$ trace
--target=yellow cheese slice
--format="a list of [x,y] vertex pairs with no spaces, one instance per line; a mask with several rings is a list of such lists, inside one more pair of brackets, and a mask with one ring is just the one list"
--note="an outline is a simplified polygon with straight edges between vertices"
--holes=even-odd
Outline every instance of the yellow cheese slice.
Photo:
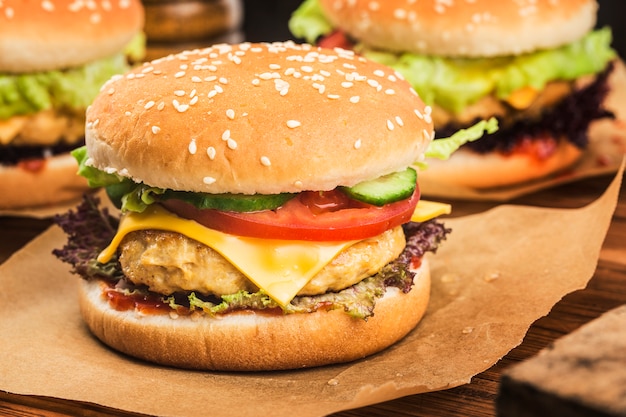
[[17,135],[23,128],[27,120],[27,118],[23,116],[14,116],[10,118],[5,120],[0,120],[0,144],[5,145],[9,144]]
[[177,232],[204,244],[215,250],[223,256],[256,285],[263,290],[281,306],[287,305],[307,283],[315,275],[340,252],[358,241],[318,242],[275,240],[235,236],[207,228],[194,221],[180,218],[154,204],[142,213],[128,212],[121,220],[117,233],[108,247],[102,251],[98,258],[98,262],[106,262],[111,259],[125,235],[133,231],[153,229]]
[[423,222],[442,215],[451,213],[451,205],[443,203],[424,200],[420,199],[412,216],[410,221],[417,222]]
[[507,102],[516,109],[521,110],[528,108],[533,102],[535,100],[539,93],[537,90],[529,86],[518,89],[510,94],[506,99]]

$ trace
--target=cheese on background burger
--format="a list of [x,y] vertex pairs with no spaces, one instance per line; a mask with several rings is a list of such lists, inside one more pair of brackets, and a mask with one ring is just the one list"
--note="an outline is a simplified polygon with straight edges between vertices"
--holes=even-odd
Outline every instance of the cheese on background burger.
[[78,1],[72,0],[49,0],[33,3],[20,0],[2,0],[0,4],[0,208],[8,209],[46,205],[77,198],[86,190],[86,181],[76,176],[77,164],[68,151],[83,144],[86,107],[97,94],[101,85],[113,75],[128,70],[127,60],[141,55],[142,45],[140,32],[143,24],[143,9],[139,0]]
[[448,161],[433,161],[424,175],[431,176],[439,183],[447,183],[479,189],[516,184],[544,177],[570,166],[580,158],[588,142],[587,131],[591,121],[612,116],[601,106],[608,90],[607,81],[617,54],[610,48],[611,34],[609,29],[592,30],[596,21],[597,3],[592,0],[550,1],[481,0],[445,2],[434,0],[409,1],[405,0],[306,0],[288,22],[295,36],[325,46],[340,45],[345,48],[353,48],[362,55],[395,68],[409,80],[425,102],[433,107],[432,115],[437,135],[445,136],[480,119],[497,117],[500,127],[497,132],[465,146]]
[[[110,80],[87,111],[86,146],[74,152],[92,186],[105,186],[109,197],[122,210],[119,225],[88,197],[80,208],[56,219],[70,237],[67,246],[54,252],[80,275],[81,313],[94,334],[112,348],[149,361],[185,368],[246,371],[299,368],[351,361],[378,352],[404,337],[421,320],[429,300],[430,276],[425,252],[434,251],[449,231],[433,217],[449,212],[449,206],[431,202],[420,202],[416,171],[409,167],[429,153],[433,132],[429,111],[409,84],[393,70],[343,50],[333,50],[289,43],[220,45],[160,58]],[[449,139],[452,149],[494,127],[486,122]]]

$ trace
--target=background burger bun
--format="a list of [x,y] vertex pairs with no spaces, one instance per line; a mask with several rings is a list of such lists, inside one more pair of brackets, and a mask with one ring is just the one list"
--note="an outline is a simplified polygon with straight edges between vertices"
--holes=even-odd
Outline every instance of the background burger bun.
[[113,55],[121,51],[142,28],[144,16],[141,2],[137,0],[123,0],[80,2],[72,0],[39,1],[38,2],[18,1],[7,1],[0,4],[0,56],[6,57],[0,60],[0,72],[19,73],[51,70],[79,66],[92,61]]
[[309,190],[329,190],[341,185],[348,186],[406,168],[420,158],[433,136],[432,123],[424,118],[424,105],[410,85],[391,69],[357,56],[351,51],[336,51],[288,42],[271,44],[216,45],[210,48],[185,52],[155,60],[107,83],[87,111],[86,142],[91,165],[101,170],[116,173],[153,186],[178,190],[214,193],[271,194]]
[[405,0],[367,1],[331,0],[319,0],[324,12],[335,27],[339,27],[355,39],[370,46],[393,51],[410,51],[441,56],[485,57],[516,54],[555,47],[572,42],[580,38],[592,28],[596,22],[597,4],[595,0],[577,0],[559,1],[541,0],[530,2],[511,0],[487,0],[444,2],[436,0],[419,0],[408,6]]
[[77,175],[78,166],[76,160],[68,153],[33,162],[37,164],[42,163],[43,165],[33,170],[24,168],[20,165],[10,166],[0,165],[0,209],[15,209],[29,207],[52,205],[68,201],[79,199],[89,188],[85,179]]
[[542,159],[533,154],[522,152],[514,152],[510,154],[505,154],[494,152],[483,154],[476,153],[462,148],[458,150],[446,161],[429,159],[427,168],[421,177],[442,185],[448,184],[476,189],[485,189],[524,183],[543,178],[565,170],[575,164],[582,155],[583,151],[568,141],[559,140],[557,150],[549,156]]
[[89,328],[102,342],[119,351],[144,360],[174,367],[207,370],[252,371],[292,369],[352,361],[380,351],[404,337],[416,326],[426,312],[430,294],[430,272],[427,259],[423,258],[422,264],[417,271],[411,291],[405,294],[396,288],[388,288],[386,294],[376,302],[375,314],[366,321],[348,316],[343,310],[320,311],[300,314],[266,314],[247,311],[227,314],[219,317],[172,316],[157,314],[139,315],[132,311],[118,311],[111,308],[102,296],[101,282],[79,279],[80,310]]

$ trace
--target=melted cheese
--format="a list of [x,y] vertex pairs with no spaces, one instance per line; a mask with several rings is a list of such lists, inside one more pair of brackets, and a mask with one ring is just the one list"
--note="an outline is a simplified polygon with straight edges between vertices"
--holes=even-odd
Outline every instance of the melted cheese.
[[194,221],[180,218],[153,204],[142,213],[128,213],[122,218],[116,235],[111,243],[98,257],[98,262],[106,262],[111,259],[124,236],[134,231],[146,229],[156,229],[177,232],[204,244],[215,250],[223,256],[260,288],[279,304],[283,306],[289,303],[308,282],[314,276],[340,252],[357,241],[319,242],[272,240],[235,236],[207,228]]
[[424,200],[420,199],[412,216],[411,217],[411,221],[416,222],[423,222],[445,214],[451,214],[451,205],[443,203]]
[[[109,246],[100,253],[98,262],[108,262],[114,255],[119,245],[125,236],[134,231],[153,229],[177,232],[206,245],[221,254],[258,287],[263,290],[281,306],[287,305],[305,285],[340,252],[359,241],[314,242],[302,241],[272,240],[231,235],[207,228],[194,221],[181,218],[154,204],[141,213],[129,212],[122,217],[118,230]],[[450,205],[420,200],[412,218],[413,221],[424,221],[450,211]]]
[[23,116],[14,116],[10,118],[5,120],[0,120],[0,144],[5,145],[9,144],[18,134],[22,129],[26,123],[27,118]]
[[539,94],[537,90],[529,86],[518,89],[509,95],[506,99],[507,102],[516,109],[521,110],[527,109],[532,104]]

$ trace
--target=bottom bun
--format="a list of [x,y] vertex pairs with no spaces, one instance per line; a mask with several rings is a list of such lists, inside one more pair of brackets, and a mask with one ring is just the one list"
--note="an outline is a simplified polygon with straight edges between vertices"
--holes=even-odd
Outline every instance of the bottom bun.
[[34,207],[49,206],[77,199],[89,189],[87,181],[83,178],[77,175],[78,165],[75,159],[69,153],[55,156],[42,160],[44,165],[27,169],[19,165],[11,166],[0,166],[0,209],[17,209]]
[[427,169],[420,173],[420,178],[440,184],[448,184],[476,189],[483,189],[515,185],[543,178],[561,171],[571,166],[581,158],[583,151],[566,140],[560,140],[557,148],[549,157],[541,158],[529,152],[518,152],[510,154],[493,153],[485,154],[479,154],[462,148],[457,151],[447,160],[429,160]]
[[425,313],[430,295],[430,270],[425,258],[416,274],[412,290],[406,295],[395,287],[388,288],[386,294],[377,303],[373,315],[367,321],[350,317],[342,310],[320,311],[312,313],[278,314],[265,314],[248,311],[227,314],[219,317],[180,316],[173,318],[166,314],[143,315],[132,311],[118,311],[111,308],[103,296],[101,282],[81,280],[79,295],[81,313],[90,330],[104,343],[125,354],[151,362],[174,367],[207,370],[244,371],[281,370],[319,366],[356,360],[380,351],[400,340],[416,326]]

